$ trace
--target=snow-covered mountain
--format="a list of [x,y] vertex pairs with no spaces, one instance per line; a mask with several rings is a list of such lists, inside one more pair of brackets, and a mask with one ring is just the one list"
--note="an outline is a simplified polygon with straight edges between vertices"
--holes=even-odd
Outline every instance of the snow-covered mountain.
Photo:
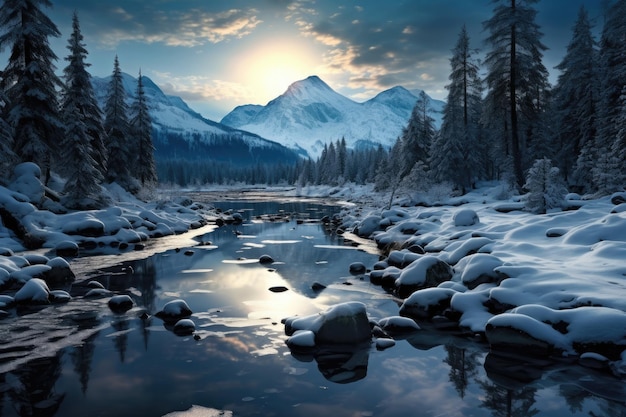
[[[294,152],[280,144],[263,138],[259,135],[224,125],[205,118],[190,108],[180,97],[166,95],[149,77],[141,76],[154,130],[154,141],[157,159],[161,156],[176,155],[186,157],[227,160],[242,164],[259,162],[260,159],[293,160],[297,158]],[[103,108],[108,93],[111,76],[102,78],[93,76],[92,82],[99,104]],[[137,89],[137,78],[123,72],[123,84],[127,94],[127,99],[130,106]],[[197,145],[198,141],[202,143],[200,152]]]
[[[358,103],[336,92],[317,76],[311,76],[305,79],[295,82],[281,95],[264,106],[258,105],[248,105],[238,106],[221,120],[222,124],[255,133],[263,137],[276,141],[305,155],[315,157],[320,154],[325,144],[345,137],[348,147],[357,148],[363,146],[383,144],[388,147],[393,144],[407,123],[413,108],[417,100],[416,96],[404,88],[398,86],[382,92],[366,102]],[[430,99],[431,115],[440,126],[444,101]]]

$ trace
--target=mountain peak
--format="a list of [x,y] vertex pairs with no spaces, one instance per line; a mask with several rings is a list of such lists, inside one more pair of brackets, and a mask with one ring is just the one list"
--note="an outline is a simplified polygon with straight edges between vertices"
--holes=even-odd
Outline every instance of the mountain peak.
[[328,92],[335,93],[335,91],[319,77],[315,75],[311,75],[305,79],[294,82],[288,87],[284,95],[289,96],[295,96],[299,98],[302,98],[311,94],[316,95],[322,92]]
[[[392,146],[407,122],[418,98],[403,87],[394,87],[363,103],[358,103],[335,91],[317,76],[313,75],[292,83],[282,95],[272,100],[265,106],[250,106],[238,107],[222,119],[222,123],[269,138],[293,149],[303,150],[311,157],[317,157],[321,153],[324,143],[345,138],[349,147],[355,148],[366,143]],[[430,108],[436,113],[435,105],[439,101],[433,101]],[[436,121],[441,119],[435,113]]]

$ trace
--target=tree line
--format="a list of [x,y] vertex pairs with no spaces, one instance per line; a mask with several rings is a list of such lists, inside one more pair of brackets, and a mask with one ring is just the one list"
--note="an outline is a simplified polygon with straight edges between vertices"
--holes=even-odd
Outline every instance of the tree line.
[[[626,1],[618,0],[609,5],[599,44],[594,38],[591,21],[585,8],[581,6],[565,56],[556,68],[561,72],[554,88],[548,81],[548,72],[541,61],[546,48],[541,42],[541,31],[535,20],[537,12],[532,6],[539,0],[497,0],[492,17],[483,24],[487,33],[486,43],[489,47],[482,64],[477,57],[478,51],[470,47],[470,39],[464,26],[461,30],[450,60],[451,69],[441,128],[437,131],[434,127],[434,121],[426,111],[428,96],[421,94],[407,125],[384,161],[377,180],[379,188],[394,191],[401,187],[418,190],[444,183],[463,194],[480,180],[507,180],[520,191],[535,191],[543,195],[541,204],[533,204],[538,212],[556,205],[555,193],[565,193],[566,189],[582,193],[604,195],[623,190],[626,183],[626,42]],[[486,77],[480,77],[481,69],[485,69]]]
[[34,162],[41,168],[44,184],[49,183],[53,171],[65,179],[62,195],[65,206],[71,208],[94,208],[106,204],[101,185],[105,182],[117,182],[128,191],[138,194],[155,186],[157,182],[152,140],[152,126],[140,71],[133,103],[128,109],[119,62],[116,56],[108,95],[103,110],[97,103],[86,61],[87,53],[76,12],[72,17],[72,32],[68,40],[66,62],[62,78],[55,74],[57,57],[50,47],[48,38],[61,36],[56,26],[43,12],[42,6],[51,7],[50,0],[6,0],[0,7],[0,49],[9,48],[10,54],[6,68],[0,75],[0,178],[8,178],[12,167],[21,162]]
[[[87,53],[75,14],[63,81],[54,74],[56,57],[48,46],[48,36],[60,36],[56,27],[37,6],[51,6],[48,0],[7,0],[0,8],[0,48],[12,47],[8,64],[0,78],[0,164],[4,170],[20,161],[34,161],[42,168],[46,182],[52,169],[66,178],[65,195],[74,207],[99,202],[100,183],[116,181],[136,194],[141,188],[155,186],[158,171],[161,182],[181,185],[237,182],[304,185],[310,184],[375,183],[380,190],[390,190],[392,195],[402,188],[416,192],[443,185],[453,192],[464,193],[481,180],[505,180],[520,191],[534,188],[602,195],[625,189],[626,171],[626,0],[615,0],[608,6],[599,41],[593,36],[593,25],[584,6],[580,9],[565,56],[556,68],[561,72],[555,86],[550,85],[542,57],[545,49],[534,6],[539,0],[495,0],[492,16],[482,24],[487,34],[482,63],[463,26],[450,58],[448,93],[441,127],[437,130],[428,109],[428,95],[421,93],[406,125],[390,150],[378,145],[347,149],[344,138],[327,144],[319,158],[280,163],[265,163],[269,156],[240,163],[228,157],[229,147],[241,146],[236,137],[199,153],[203,141],[177,138],[180,154],[159,155],[155,164],[153,143],[169,133],[152,129],[140,73],[134,104],[127,110],[117,56],[104,111],[98,109],[85,60]],[[189,158],[187,154],[201,155],[205,158]]]

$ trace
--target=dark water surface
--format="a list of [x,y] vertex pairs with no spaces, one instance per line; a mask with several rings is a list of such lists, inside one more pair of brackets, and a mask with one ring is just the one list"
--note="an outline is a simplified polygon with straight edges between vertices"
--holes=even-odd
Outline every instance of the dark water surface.
[[[75,298],[67,305],[25,312],[0,326],[0,416],[165,416],[252,416],[612,416],[626,416],[624,382],[605,374],[564,363],[504,359],[490,354],[481,341],[424,330],[381,352],[371,344],[342,352],[323,352],[315,357],[290,354],[280,320],[286,316],[313,314],[342,301],[364,301],[370,317],[379,318],[398,314],[398,301],[365,279],[348,273],[350,263],[360,261],[371,267],[379,256],[359,249],[319,224],[306,221],[336,212],[339,208],[298,202],[287,205],[232,201],[218,205],[225,210],[232,208],[247,219],[243,225],[229,225],[195,238],[200,245],[163,252],[113,269],[96,278],[113,292],[131,294],[137,306],[121,316],[111,313],[105,299],[83,299],[84,288],[74,288]],[[183,298],[191,307],[199,341],[191,336],[178,337],[157,318],[141,318],[142,312],[156,313],[168,300]],[[279,213],[288,219],[258,219],[264,213]],[[276,261],[270,265],[261,265],[257,260],[265,253]],[[314,281],[328,287],[320,292],[310,289]],[[287,287],[285,292],[271,292],[269,287]]]

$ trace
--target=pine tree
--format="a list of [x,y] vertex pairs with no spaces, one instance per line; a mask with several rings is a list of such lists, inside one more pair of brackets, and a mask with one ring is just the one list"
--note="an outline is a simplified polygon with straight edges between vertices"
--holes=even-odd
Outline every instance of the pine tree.
[[451,73],[449,77],[451,83],[447,86],[448,96],[444,109],[443,120],[440,133],[431,148],[431,165],[434,179],[439,182],[450,181],[464,193],[466,189],[472,186],[478,168],[481,151],[479,147],[480,117],[480,110],[482,99],[482,85],[479,74],[479,67],[473,56],[468,35],[465,27],[463,27],[451,59]]
[[[490,33],[486,41],[493,48],[487,54],[485,60],[488,71],[486,80],[489,91],[487,99],[493,101],[486,106],[492,111],[503,106],[495,101],[506,98],[507,119],[504,125],[508,143],[503,149],[510,150],[515,180],[520,188],[524,182],[524,151],[537,135],[531,128],[541,112],[545,98],[542,93],[548,88],[547,71],[542,62],[542,51],[547,48],[539,41],[542,35],[535,21],[537,11],[531,6],[539,0],[491,0],[496,4],[493,15],[483,26]],[[491,114],[487,117],[498,117],[498,114]]]
[[622,90],[622,94],[620,100],[620,113],[617,119],[617,133],[609,154],[614,158],[614,163],[610,170],[610,174],[614,177],[614,191],[618,191],[626,189],[626,84]]
[[68,177],[64,190],[68,197],[67,206],[74,208],[86,208],[93,207],[97,201],[101,199],[101,190],[100,186],[105,170],[104,139],[104,131],[102,123],[102,113],[97,103],[91,82],[91,75],[85,70],[89,64],[84,62],[87,52],[83,43],[77,13],[73,14],[73,31],[68,42],[68,49],[71,53],[66,59],[69,65],[64,69],[65,79],[65,88],[62,99],[61,108],[61,115],[64,125],[64,134],[61,146],[58,168],[60,172]]
[[402,140],[398,138],[386,157],[381,159],[377,167],[375,181],[375,186],[378,191],[390,191],[390,196],[388,206],[390,209],[397,191],[400,187],[403,179],[406,174],[403,173],[404,170],[401,163],[398,162],[402,160],[402,155],[404,147]]
[[578,18],[574,26],[572,38],[568,46],[566,55],[557,67],[561,72],[553,95],[557,149],[556,159],[563,174],[567,181],[578,189],[582,189],[591,183],[592,158],[579,158],[584,147],[586,152],[591,152],[595,141],[597,73],[596,68],[597,55],[596,44],[592,34],[592,28],[586,9],[582,6],[579,11]]
[[157,179],[156,168],[154,158],[154,148],[152,140],[152,124],[148,109],[148,106],[143,86],[142,76],[140,70],[139,74],[135,99],[133,103],[132,110],[133,117],[130,123],[133,135],[137,145],[136,159],[134,165],[133,174],[139,181],[142,187],[151,188],[156,185]]
[[[11,166],[16,162],[17,158],[13,150],[13,131],[11,127],[1,115],[3,114],[2,108],[0,108],[0,179],[7,178]],[[7,101],[1,90],[0,93],[0,102],[6,106]]]
[[64,111],[65,135],[61,155],[63,161],[72,161],[70,166],[65,171],[68,177],[63,191],[66,195],[65,205],[70,208],[83,209],[92,209],[98,207],[102,198],[100,184],[103,179],[102,173],[98,170],[96,162],[93,158],[89,138],[88,128],[85,122],[86,117],[78,107],[78,103],[70,100],[65,104]]
[[343,178],[343,179],[347,179],[347,160],[348,156],[347,149],[347,144],[344,136],[342,139],[337,141],[336,145],[337,153],[337,158],[338,172],[339,176]]
[[5,0],[0,8],[0,27],[5,28],[6,32],[0,36],[0,50],[10,45],[11,50],[7,66],[4,71],[1,86],[7,99],[3,117],[11,126],[14,136],[13,144],[15,153],[23,161],[30,161],[39,164],[44,174],[44,182],[49,181],[51,162],[57,151],[57,145],[60,141],[62,129],[58,108],[57,88],[62,86],[61,80],[56,75],[54,62],[57,58],[49,44],[48,37],[59,37],[60,33],[55,24],[42,12],[41,7],[52,7],[50,0]]
[[126,97],[126,93],[124,89],[122,74],[120,69],[118,57],[116,55],[114,63],[114,69],[109,87],[109,93],[106,100],[104,109],[105,117],[104,126],[106,134],[106,146],[108,157],[106,179],[110,182],[117,182],[129,191],[137,192],[137,187],[130,175],[130,167],[133,162],[133,156],[130,139],[131,138],[130,125],[128,119],[128,107],[125,101]]
[[422,91],[419,96],[406,127],[403,129],[401,137],[402,150],[395,163],[401,166],[402,177],[409,173],[416,163],[420,161],[427,165],[429,158],[429,151],[435,136],[435,132],[434,119],[429,115],[428,110],[429,99],[425,92]]
[[623,176],[624,166],[619,164],[615,158],[624,151],[622,147],[624,143],[619,140],[620,122],[623,109],[621,101],[623,88],[626,84],[626,23],[626,1],[618,0],[612,4],[607,15],[600,42],[599,62],[600,66],[600,77],[598,117],[598,133],[594,149],[596,158],[599,162],[594,169],[594,182],[597,189],[602,192],[608,193],[622,189],[624,184],[619,182],[619,177]]
[[[98,169],[102,175],[106,175],[106,160],[105,133],[103,125],[103,114],[98,104],[91,80],[91,76],[87,70],[90,64],[85,62],[88,53],[83,42],[83,36],[81,32],[77,13],[74,12],[72,25],[73,31],[69,39],[67,48],[71,53],[65,58],[68,64],[64,70],[65,88],[61,104],[61,112],[65,113],[68,107],[72,107],[78,110],[84,120],[88,141],[91,148],[91,155]],[[62,161],[62,167],[69,167],[73,161]]]
[[532,166],[528,171],[524,188],[528,190],[526,197],[526,209],[535,213],[542,214],[548,210],[561,207],[567,190],[566,189],[558,168],[552,166],[551,160],[546,158],[536,160]]

